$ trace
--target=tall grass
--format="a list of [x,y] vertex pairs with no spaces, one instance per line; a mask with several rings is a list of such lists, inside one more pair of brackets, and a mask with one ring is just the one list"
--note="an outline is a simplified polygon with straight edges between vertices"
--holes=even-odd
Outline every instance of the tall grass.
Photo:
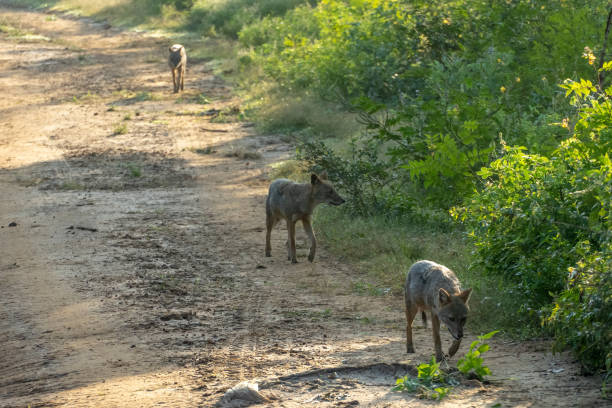
[[321,245],[344,261],[354,265],[356,274],[347,278],[353,280],[353,290],[359,294],[379,296],[381,295],[402,296],[406,273],[411,265],[418,260],[428,259],[447,266],[456,273],[464,288],[470,287],[474,289],[470,302],[470,315],[468,319],[468,326],[472,331],[485,333],[495,329],[503,329],[505,334],[521,338],[532,335],[539,320],[538,316],[524,316],[524,320],[529,320],[531,324],[522,325],[516,321],[517,300],[510,292],[511,284],[495,277],[485,275],[482,270],[472,266],[473,260],[469,243],[464,240],[465,235],[462,231],[444,224],[423,222],[423,220],[391,219],[382,215],[368,218],[354,217],[337,207],[322,206],[317,210],[313,224]]
[[[242,28],[254,22],[263,17],[270,16],[280,16],[299,5],[310,2],[307,0],[197,0],[194,3],[187,21],[187,27],[191,30],[211,35],[221,34],[234,39],[238,39],[238,34]],[[310,0],[311,3],[316,3],[316,0]]]

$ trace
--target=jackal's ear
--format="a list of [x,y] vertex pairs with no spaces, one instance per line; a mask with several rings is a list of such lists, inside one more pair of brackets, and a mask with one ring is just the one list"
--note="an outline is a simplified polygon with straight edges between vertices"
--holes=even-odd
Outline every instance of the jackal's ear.
[[472,287],[461,292],[458,296],[463,302],[465,304],[467,304],[471,296],[472,291]]
[[314,185],[318,183],[320,183],[319,177],[315,174],[313,174],[315,173],[311,174],[311,184]]
[[445,290],[445,289],[441,288],[439,290],[439,299],[442,306],[451,302],[451,298],[449,293]]
[[322,180],[328,180],[328,175],[326,171],[322,171],[324,172],[319,173],[319,178]]

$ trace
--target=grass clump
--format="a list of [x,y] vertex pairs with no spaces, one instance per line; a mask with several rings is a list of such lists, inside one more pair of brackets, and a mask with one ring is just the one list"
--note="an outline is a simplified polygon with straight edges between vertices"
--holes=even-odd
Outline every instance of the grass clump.
[[127,134],[128,133],[128,129],[127,124],[123,123],[115,126],[112,131],[112,135],[114,136]]
[[292,159],[271,164],[270,169],[269,178],[272,180],[280,178],[284,178],[292,180],[298,182],[305,182],[309,180],[308,171],[308,167],[303,161]]
[[194,153],[202,155],[207,155],[211,154],[216,153],[216,149],[215,151],[211,146],[206,146],[208,147],[200,148],[191,148],[187,149]]
[[251,147],[239,146],[232,145],[222,154],[226,157],[235,157],[242,160],[251,159],[256,160],[261,159],[262,155]]
[[444,371],[440,370],[440,363],[436,362],[435,357],[433,357],[430,363],[422,363],[417,367],[418,373],[416,378],[405,376],[397,379],[395,387],[393,387],[393,391],[397,391],[415,393],[420,398],[426,399],[441,400],[451,391],[452,387],[447,386],[451,384],[457,385],[456,381],[448,377]]
[[488,366],[483,365],[484,359],[480,356],[491,348],[485,341],[485,340],[489,339],[500,331],[496,330],[488,333],[484,335],[478,336],[478,339],[472,342],[469,350],[464,357],[457,362],[457,367],[459,371],[468,376],[472,376],[482,381],[486,375],[490,375],[491,371]]
[[346,139],[360,131],[361,126],[356,120],[356,115],[342,110],[336,105],[324,102],[307,95],[287,95],[264,87],[257,92],[262,92],[253,96],[253,101],[247,104],[248,108],[244,110],[251,112],[253,117],[258,123],[259,128],[265,132],[282,132],[302,134],[308,137],[315,136],[327,138],[335,138]]
[[99,95],[90,91],[87,91],[87,93],[79,96],[74,96],[73,95],[72,102],[80,104],[94,103],[96,101],[100,99]]
[[142,176],[142,170],[140,166],[134,163],[130,163],[126,165],[129,172],[129,175],[134,178],[137,178]]

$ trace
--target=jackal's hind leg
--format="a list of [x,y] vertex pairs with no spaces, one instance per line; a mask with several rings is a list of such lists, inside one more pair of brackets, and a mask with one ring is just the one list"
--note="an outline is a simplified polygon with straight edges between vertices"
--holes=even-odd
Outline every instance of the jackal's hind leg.
[[405,315],[406,313],[406,353],[413,353],[415,352],[413,344],[412,335],[412,324],[414,319],[418,312],[418,308],[417,307],[406,302]]
[[267,214],[266,219],[266,239],[265,256],[270,258],[271,254],[271,233],[273,228],[276,223],[276,221],[272,215],[271,214]]

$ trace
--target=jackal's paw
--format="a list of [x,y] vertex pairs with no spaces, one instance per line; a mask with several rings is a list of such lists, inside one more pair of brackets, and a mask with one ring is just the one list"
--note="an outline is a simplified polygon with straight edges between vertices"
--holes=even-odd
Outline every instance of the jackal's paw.
[[271,257],[271,252],[267,251],[266,250],[265,256],[267,257]]
[[295,259],[291,259],[291,263],[293,264],[297,264],[299,262]]
[[413,346],[412,345],[408,345],[410,346],[407,346],[406,351],[408,353],[415,353],[415,350]]
[[309,261],[312,262],[314,261],[314,255],[309,255],[308,258]]

